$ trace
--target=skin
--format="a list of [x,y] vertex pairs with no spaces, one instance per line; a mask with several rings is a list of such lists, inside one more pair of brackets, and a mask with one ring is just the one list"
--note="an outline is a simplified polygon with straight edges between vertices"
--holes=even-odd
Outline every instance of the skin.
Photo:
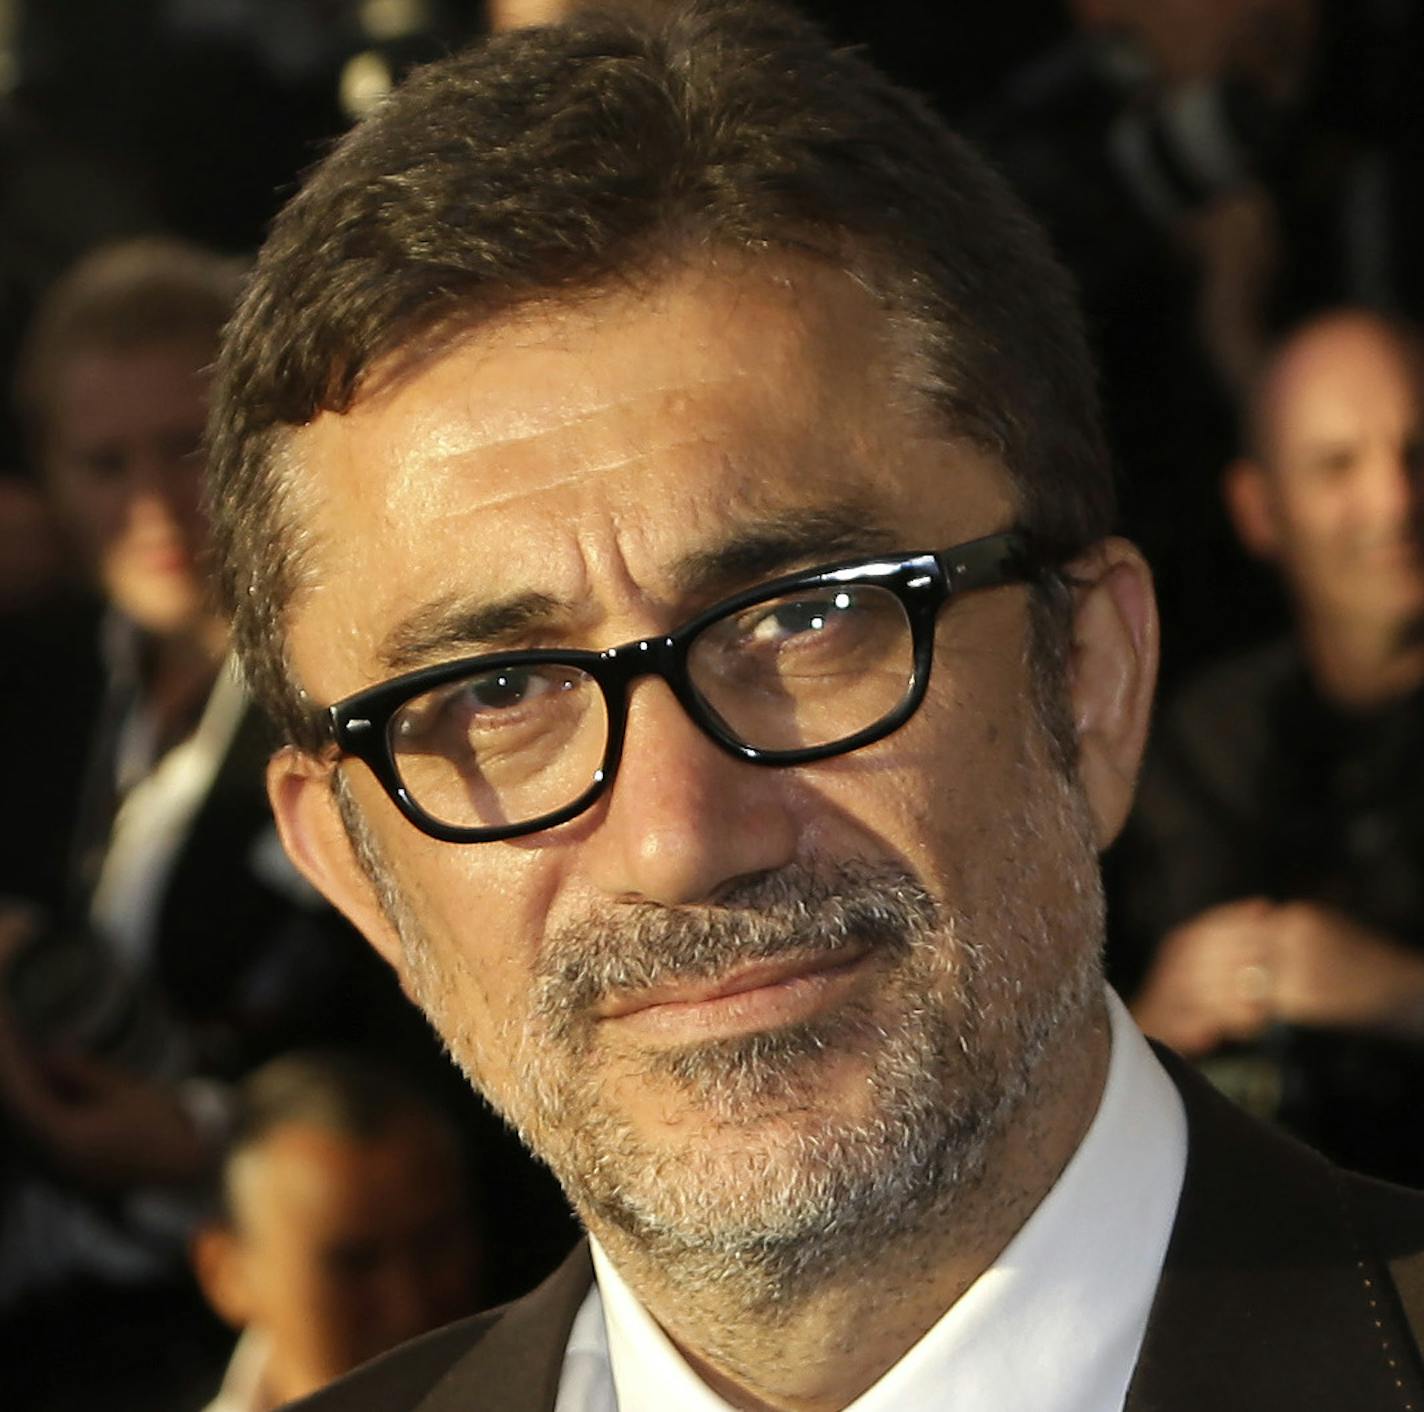
[[274,1405],[303,1396],[402,1341],[470,1312],[475,1268],[459,1170],[447,1137],[421,1116],[405,1116],[366,1140],[295,1120],[281,1125],[235,1157],[230,1176],[233,1223],[207,1226],[194,1241],[194,1265],[209,1301],[229,1323],[262,1331],[271,1346],[264,1389]]
[[197,455],[205,422],[208,386],[201,369],[212,354],[186,344],[160,344],[120,350],[79,348],[58,370],[43,453],[51,488],[70,531],[93,568],[105,596],[145,630],[162,638],[192,632],[206,619],[199,563],[206,538],[199,503],[201,462]]
[[1424,617],[1424,499],[1420,499],[1424,452],[1424,357],[1387,326],[1366,314],[1344,313],[1311,324],[1281,350],[1263,376],[1253,413],[1257,454],[1231,467],[1225,488],[1236,527],[1246,547],[1275,566],[1285,580],[1312,673],[1325,694],[1343,707],[1367,707],[1398,697],[1424,680],[1424,648],[1413,638]]
[[[1417,635],[1424,618],[1424,513],[1420,483],[1424,425],[1424,366],[1418,350],[1370,315],[1346,313],[1314,322],[1280,350],[1260,381],[1253,417],[1257,454],[1230,467],[1225,486],[1232,517],[1246,547],[1279,569],[1292,600],[1299,642],[1320,693],[1345,710],[1369,710],[1397,699],[1424,684],[1424,648]],[[1424,1037],[1424,959],[1334,908],[1303,900],[1249,898],[1211,909],[1170,933],[1133,1009],[1144,1029],[1187,1054],[1202,1055],[1228,1041],[1250,1039],[1275,1022]]]
[[[895,387],[882,318],[861,290],[819,267],[765,263],[754,268],[684,269],[645,292],[523,314],[384,385],[379,378],[346,416],[324,416],[294,437],[314,542],[308,584],[289,617],[295,669],[314,701],[329,701],[393,674],[381,643],[431,604],[472,606],[528,589],[565,605],[506,645],[602,646],[665,630],[745,584],[828,557],[824,540],[784,562],[707,577],[677,567],[792,514],[839,509],[866,549],[952,545],[1010,524],[1015,506],[1007,474],[982,452],[945,438]],[[1084,561],[1073,675],[1081,794],[1053,775],[1027,686],[1027,592],[1020,586],[972,596],[940,618],[940,666],[920,714],[887,741],[835,760],[775,771],[730,760],[695,729],[660,681],[633,686],[624,759],[614,785],[587,814],[555,830],[502,843],[457,848],[425,838],[402,821],[363,769],[345,770],[347,788],[401,897],[418,900],[420,927],[440,981],[422,996],[459,1058],[500,1108],[526,1114],[532,1106],[522,1055],[540,954],[590,918],[614,927],[642,916],[717,917],[721,899],[752,881],[831,863],[895,868],[919,882],[938,906],[975,916],[1006,892],[1046,936],[1033,946],[1001,936],[1009,973],[989,991],[984,1045],[1000,1057],[1014,1044],[1013,984],[1041,990],[1092,953],[1100,938],[1073,924],[1093,848],[1115,835],[1129,804],[1155,664],[1155,622],[1147,571],[1131,547],[1112,540]],[[582,1211],[641,1297],[707,1381],[739,1408],[842,1408],[890,1366],[991,1262],[1055,1179],[1094,1112],[1106,1066],[1106,1025],[1099,992],[1048,1045],[1037,1084],[986,1154],[991,1180],[963,1198],[954,1223],[903,1248],[868,1249],[852,1270],[797,1292],[770,1332],[736,1288],[692,1289],[594,1210]],[[812,984],[803,969],[742,982],[740,995],[623,993],[582,1018],[594,1037],[583,1063],[600,1110],[645,1152],[723,1183],[747,1182],[749,1151],[774,1175],[807,1160],[804,1144],[841,1119],[871,1118],[873,1046],[831,1045],[795,1070],[795,1105],[759,1099],[730,1114],[667,1078],[655,1061],[670,1048],[765,1033],[858,1008],[894,1029],[902,1020],[895,973],[874,954]],[[287,752],[274,761],[268,783],[284,840],[297,865],[349,915],[418,995],[431,964],[411,955],[354,855],[330,789],[330,763]],[[1068,798],[1027,870],[1010,843],[1041,789]],[[931,1001],[954,1024],[956,961],[947,944]],[[430,652],[451,657],[494,644],[446,642]]]
[[191,726],[226,649],[226,628],[209,607],[203,567],[208,532],[199,504],[202,463],[198,454],[205,423],[212,349],[183,340],[124,348],[80,347],[59,367],[49,405],[43,453],[46,476],[61,520],[106,598],[140,629],[147,645],[144,688],[161,746],[176,743]]
[[487,21],[492,31],[505,30],[557,23],[569,10],[568,0],[487,0],[486,7]]

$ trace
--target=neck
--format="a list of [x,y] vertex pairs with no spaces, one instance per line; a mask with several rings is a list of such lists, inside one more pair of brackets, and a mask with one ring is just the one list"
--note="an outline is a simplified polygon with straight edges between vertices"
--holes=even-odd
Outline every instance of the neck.
[[1310,674],[1324,698],[1345,709],[1369,710],[1406,695],[1424,683],[1424,642],[1398,622],[1374,623],[1343,622],[1322,617],[1300,619],[1299,636]]
[[257,1404],[264,1411],[269,1408],[274,1412],[317,1391],[332,1379],[309,1371],[299,1360],[289,1362],[282,1359],[274,1352],[269,1360],[261,1381]]
[[1107,1016],[1100,1005],[1072,1034],[1065,1034],[1040,1066],[1043,1081],[1005,1122],[990,1147],[980,1181],[939,1195],[919,1212],[906,1212],[893,1239],[879,1239],[858,1258],[812,1286],[770,1299],[753,1272],[744,1282],[680,1278],[688,1273],[656,1262],[630,1238],[615,1230],[593,1226],[620,1273],[704,1383],[740,1412],[840,1412],[875,1383],[921,1339],[991,1265],[1046,1196],[1080,1143],[1096,1111],[1106,1078],[1109,1050]]

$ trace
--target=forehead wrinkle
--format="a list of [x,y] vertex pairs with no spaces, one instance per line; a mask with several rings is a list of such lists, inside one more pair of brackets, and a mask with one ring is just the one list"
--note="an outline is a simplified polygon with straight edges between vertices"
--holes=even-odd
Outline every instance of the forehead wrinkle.
[[[585,455],[554,474],[540,478],[537,484],[531,484],[527,474],[510,472],[508,488],[486,491],[475,504],[451,505],[442,515],[446,518],[457,518],[506,506],[523,499],[532,499],[554,493],[564,493],[611,471],[638,466],[658,456],[683,452],[704,450],[712,444],[708,437],[687,436],[612,452],[597,458]],[[457,469],[466,457],[456,454],[441,463],[444,469]],[[511,439],[505,443],[489,443],[485,445],[519,445],[522,439]],[[486,446],[466,453],[472,456],[483,456]]]
[[[878,522],[870,499],[853,495],[821,505],[775,509],[734,518],[710,536],[657,567],[656,578],[671,591],[673,602],[704,599],[755,579],[775,575],[811,559],[826,562],[855,553],[883,552],[894,546],[899,536]],[[379,659],[388,670],[403,671],[448,654],[503,650],[551,637],[585,631],[601,617],[593,602],[555,595],[535,587],[493,598],[450,592],[416,607],[389,630],[379,645]],[[656,610],[671,606],[630,577],[623,584],[624,593]],[[612,563],[588,564],[596,579],[623,579]],[[585,560],[601,560],[606,556],[584,547]]]
[[[462,397],[452,396],[439,413],[423,415],[387,453],[394,462],[404,462],[412,472],[448,473],[470,462],[499,463],[502,453],[510,461],[509,476],[519,485],[487,502],[500,504],[522,489],[557,488],[640,459],[698,446],[707,440],[689,430],[688,422],[704,417],[722,401],[741,403],[752,374],[741,368],[698,366],[697,358],[682,358],[651,385],[632,390],[622,378],[607,386],[608,371],[594,351],[561,349],[551,339],[518,346],[497,362],[494,349],[482,350],[479,362],[465,374],[479,383]],[[523,376],[519,354],[527,352],[541,358],[560,354],[572,365],[570,377],[560,379],[541,365],[536,379]],[[381,413],[380,403],[399,404],[400,389],[371,398],[343,416],[343,422],[357,437],[363,412]],[[528,389],[553,384],[560,394],[530,406]],[[667,432],[653,446],[647,443],[647,427],[664,424]],[[528,470],[532,463],[547,473],[531,486]],[[494,378],[481,378],[484,369],[494,371]],[[721,397],[704,395],[721,389]],[[561,456],[561,443],[570,445]]]

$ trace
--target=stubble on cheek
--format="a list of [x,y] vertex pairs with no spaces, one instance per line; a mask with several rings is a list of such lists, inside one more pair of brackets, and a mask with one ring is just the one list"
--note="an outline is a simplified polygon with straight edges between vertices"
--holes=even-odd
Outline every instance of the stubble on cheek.
[[[707,1284],[737,1280],[755,1303],[773,1302],[923,1222],[938,1221],[976,1188],[994,1138],[1054,1083],[1042,1060],[1097,999],[1101,901],[1085,807],[1070,780],[1029,760],[996,828],[992,854],[978,840],[975,876],[944,880],[964,898],[964,914],[932,899],[919,881],[893,866],[852,863],[794,865],[730,893],[717,907],[677,910],[624,903],[546,937],[525,994],[496,1009],[453,936],[430,941],[414,926],[405,940],[418,997],[463,1070],[551,1167],[590,1226]],[[743,962],[867,947],[877,966],[874,984],[836,1010],[781,1030],[671,1049],[638,1048],[606,1038],[594,1011],[600,999],[667,981],[715,979]],[[477,1032],[470,1019],[476,995],[487,1024]]]

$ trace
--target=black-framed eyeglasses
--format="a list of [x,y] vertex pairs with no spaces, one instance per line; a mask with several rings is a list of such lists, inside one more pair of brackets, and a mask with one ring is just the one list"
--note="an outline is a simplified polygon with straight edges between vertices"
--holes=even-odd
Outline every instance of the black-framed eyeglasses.
[[418,670],[349,696],[327,708],[329,736],[341,752],[364,761],[404,816],[425,834],[450,842],[494,841],[533,833],[566,822],[591,806],[614,778],[623,747],[629,686],[643,675],[660,676],[698,727],[730,756],[758,765],[796,765],[846,753],[883,738],[903,725],[923,702],[932,665],[937,615],[945,603],[965,592],[1035,579],[1047,565],[1025,532],[1010,530],[938,551],[873,556],[787,575],[727,598],[671,632],[598,651],[556,648],[482,654]]

